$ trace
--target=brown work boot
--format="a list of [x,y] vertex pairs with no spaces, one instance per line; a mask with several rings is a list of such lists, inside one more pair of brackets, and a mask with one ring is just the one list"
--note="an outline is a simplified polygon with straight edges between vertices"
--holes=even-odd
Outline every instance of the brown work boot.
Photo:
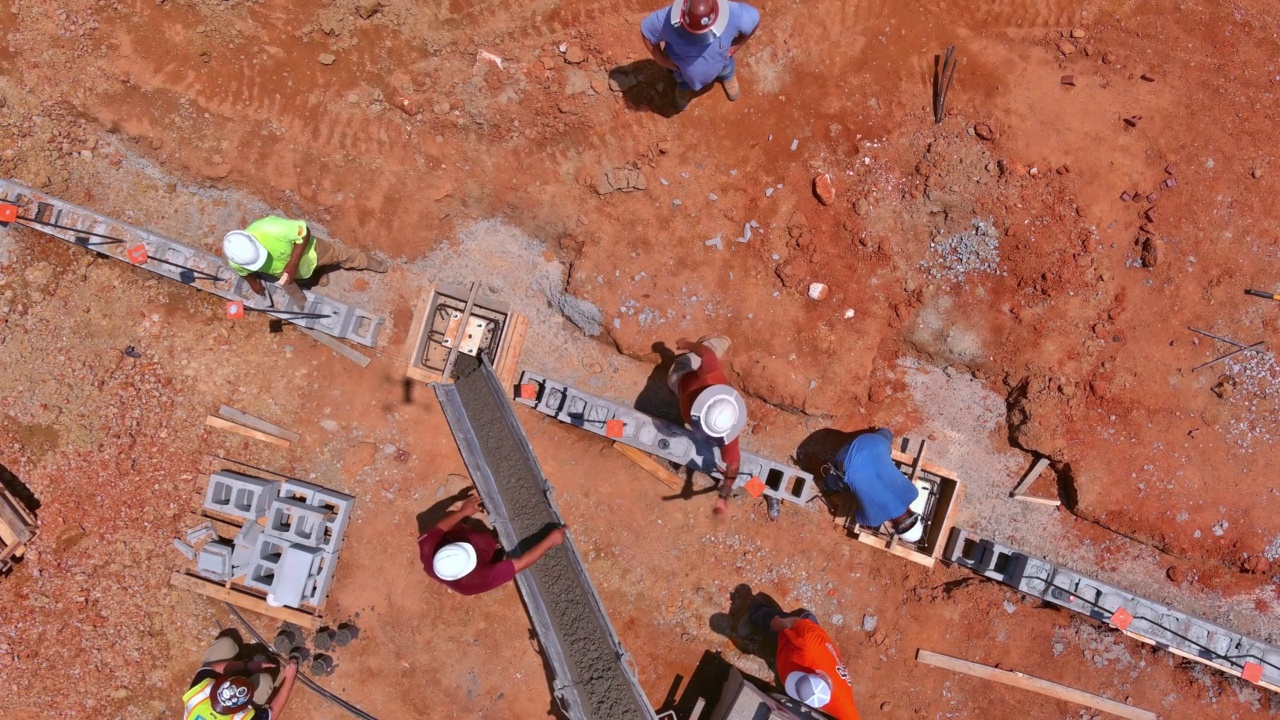
[[316,287],[328,287],[330,280],[329,273],[323,273],[318,279],[315,284]]
[[735,101],[740,97],[740,84],[736,77],[736,76],[722,81],[723,87],[728,100]]
[[367,261],[366,266],[366,270],[378,273],[386,273],[390,267],[386,260],[376,257],[370,256]]
[[677,85],[675,96],[675,109],[678,111],[682,111],[687,108],[694,95],[692,90],[682,88]]

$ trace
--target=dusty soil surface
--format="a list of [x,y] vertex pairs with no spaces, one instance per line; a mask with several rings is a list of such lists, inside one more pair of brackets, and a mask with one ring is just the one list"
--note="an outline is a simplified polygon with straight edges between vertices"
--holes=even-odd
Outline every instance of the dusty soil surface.
[[[1186,330],[1189,325],[1268,350],[1280,326],[1280,305],[1243,295],[1245,287],[1278,292],[1275,186],[1276,7],[1263,2],[1158,4],[1005,0],[980,7],[864,2],[824,11],[764,3],[761,34],[738,56],[744,97],[730,104],[716,87],[673,116],[670,79],[644,59],[635,27],[648,5],[567,2],[502,7],[343,0],[27,1],[0,12],[0,175],[199,246],[267,211],[308,218],[341,241],[388,255],[396,265],[387,276],[336,275],[330,292],[390,318],[374,363],[362,371],[292,330],[272,334],[259,318],[228,325],[214,299],[25,230],[0,232],[0,461],[38,497],[41,534],[27,559],[0,584],[0,686],[10,689],[3,716],[172,715],[201,650],[228,616],[219,606],[165,585],[208,471],[242,462],[331,485],[360,497],[328,612],[363,628],[326,684],[378,717],[542,717],[553,701],[514,586],[466,600],[429,584],[416,564],[414,515],[466,485],[465,472],[429,390],[404,386],[400,355],[415,298],[425,284],[482,278],[532,318],[525,365],[623,400],[662,404],[648,373],[679,336],[719,332],[734,338],[730,377],[751,396],[750,449],[786,458],[818,431],[883,424],[919,440],[970,484],[961,522],[983,533],[1273,642],[1280,641],[1276,570],[1280,547],[1275,466],[1280,369],[1270,354],[1242,354],[1198,372],[1192,369],[1232,348]],[[520,411],[594,579],[655,706],[708,648],[767,681],[770,670],[715,629],[739,582],[822,616],[851,665],[861,708],[868,717],[1083,717],[1077,709],[915,665],[917,646],[1019,670],[1174,716],[1251,717],[1280,709],[1278,699],[943,567],[929,572],[847,541],[817,514],[787,512],[776,526],[745,501],[717,522],[703,500],[662,500],[663,487],[592,437]],[[205,429],[203,417],[225,402],[303,433],[287,451]],[[933,56],[954,42],[960,59],[945,121],[935,126],[928,103]],[[1036,493],[1063,497],[1058,511],[1006,498],[1035,453],[1055,462]],[[301,689],[290,712],[317,719],[342,716]],[[832,177],[833,202],[820,204],[811,185],[824,172]],[[821,302],[806,297],[814,281],[831,287]]]

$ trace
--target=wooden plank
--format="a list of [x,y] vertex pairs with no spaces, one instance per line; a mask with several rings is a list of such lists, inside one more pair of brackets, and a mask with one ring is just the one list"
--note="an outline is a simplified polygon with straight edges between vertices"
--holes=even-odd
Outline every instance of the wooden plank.
[[[954,480],[958,479],[954,471],[942,467],[928,461],[921,461],[920,468],[924,471],[943,478]],[[891,450],[891,457],[895,462],[908,467],[912,465],[914,461],[914,457],[896,450]]]
[[498,361],[495,365],[495,371],[504,387],[510,389],[512,386],[520,355],[527,332],[528,318],[523,315],[513,313],[508,315],[509,328],[501,342]]
[[17,542],[26,543],[33,537],[32,524],[28,522],[21,506],[16,499],[6,491],[0,498],[0,537],[7,533],[12,538],[5,538],[5,542]]
[[1155,713],[1106,698],[1018,672],[1002,670],[969,661],[919,649],[917,655],[917,662],[989,680],[1102,711],[1130,720],[1159,720]]
[[612,447],[626,457],[631,460],[641,468],[674,490],[679,491],[683,488],[684,483],[673,473],[647,453],[638,449],[618,442],[613,442]]
[[855,533],[855,539],[859,542],[888,552],[897,556],[917,563],[931,569],[935,564],[935,559],[930,556],[897,544],[889,544],[885,538],[864,531]]
[[290,441],[236,424],[213,415],[209,415],[206,419],[206,425],[272,444],[287,448],[292,445]]
[[1062,505],[1061,500],[1027,495],[1015,495],[1013,498],[1017,500],[1056,507]]
[[419,296],[416,305],[410,332],[405,347],[406,360],[408,367],[406,374],[410,379],[431,382],[435,380],[424,380],[416,375],[431,374],[416,366],[422,351],[423,339],[428,332],[430,321],[429,313],[434,292],[434,286],[429,284]]
[[[1233,668],[1223,666],[1177,648],[1168,646],[1128,630],[1121,630],[1122,633],[1136,640],[1172,653],[1176,655],[1196,662],[1218,671],[1237,677],[1242,679],[1242,672]],[[1252,683],[1280,694],[1280,687],[1264,681]]]
[[370,364],[371,358],[352,348],[336,338],[324,333],[307,328],[295,325],[300,331],[363,368]]
[[429,383],[440,382],[441,376],[437,373],[431,372],[418,368],[408,368],[406,371],[406,377],[413,380],[425,383]]
[[298,433],[288,430],[256,417],[226,405],[222,405],[218,412],[221,417],[292,442],[297,442],[301,439]]
[[1018,497],[1026,492],[1049,464],[1051,463],[1047,458],[1041,457],[1036,462],[1027,474],[1011,493],[1011,497]]
[[293,623],[309,629],[317,629],[323,625],[322,618],[304,611],[287,607],[272,607],[262,598],[221,585],[198,576],[177,571],[171,573],[170,585],[178,588],[195,592],[216,600],[228,602],[243,609],[273,618]]

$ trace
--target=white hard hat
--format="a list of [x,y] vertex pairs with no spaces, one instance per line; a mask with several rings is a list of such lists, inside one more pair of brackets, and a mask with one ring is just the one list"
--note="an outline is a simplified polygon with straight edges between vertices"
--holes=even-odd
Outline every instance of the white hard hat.
[[467,575],[475,569],[477,563],[475,550],[469,543],[461,542],[455,542],[444,545],[437,550],[433,559],[433,569],[437,577],[445,581],[457,580]]
[[690,413],[692,420],[698,423],[703,431],[710,436],[730,440],[739,435],[746,422],[746,405],[741,395],[730,386],[721,384],[706,388],[695,398]]
[[788,695],[809,707],[819,709],[827,705],[831,698],[831,687],[826,678],[819,674],[794,671],[787,676],[785,683],[785,689]]
[[232,262],[250,271],[257,271],[265,265],[269,259],[269,254],[253,235],[243,230],[236,230],[227,233],[224,237],[223,246],[224,255]]

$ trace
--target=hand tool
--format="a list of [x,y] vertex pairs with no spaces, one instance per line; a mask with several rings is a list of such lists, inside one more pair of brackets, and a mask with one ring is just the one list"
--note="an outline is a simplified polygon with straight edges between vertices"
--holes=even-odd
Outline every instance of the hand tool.
[[1246,294],[1267,299],[1280,301],[1280,294],[1273,293],[1251,289],[1245,289]]

